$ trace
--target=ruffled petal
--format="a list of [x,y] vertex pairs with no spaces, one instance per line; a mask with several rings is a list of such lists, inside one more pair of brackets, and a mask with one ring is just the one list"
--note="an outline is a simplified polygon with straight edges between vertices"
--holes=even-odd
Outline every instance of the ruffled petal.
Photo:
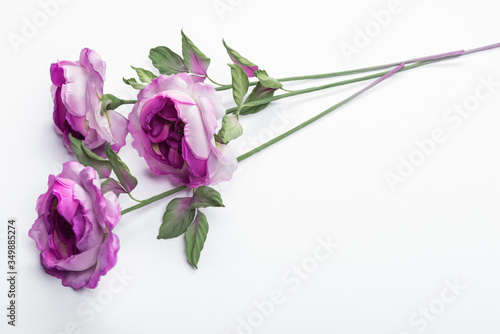
[[40,216],[35,222],[32,227],[29,231],[28,233],[29,237],[33,239],[35,242],[37,249],[41,251],[48,249],[48,234],[45,226],[44,217]]
[[77,65],[68,65],[63,67],[64,69],[64,75],[67,83],[62,86],[61,94],[62,100],[65,105],[68,112],[76,116],[85,117],[88,111],[87,94],[87,85],[89,78],[89,74],[87,70]]
[[56,87],[60,87],[67,82],[64,76],[64,72],[63,68],[58,64],[60,63],[52,63],[50,69],[51,81]]
[[224,144],[216,143],[211,155],[208,161],[208,170],[209,176],[211,180],[211,184],[217,184],[223,181],[227,181],[231,179],[233,174],[237,167],[238,162],[236,157],[230,147]]
[[[211,147],[211,140],[214,134],[209,132],[205,127],[205,126],[201,112],[197,105],[188,105],[174,102],[179,113],[179,117],[184,123],[184,139],[195,157],[199,159],[207,159],[210,153]],[[182,156],[186,159],[186,156]]]
[[109,122],[109,124],[112,136],[113,141],[111,143],[111,147],[115,152],[119,151],[121,147],[125,146],[126,142],[126,138],[128,133],[128,120],[124,116],[113,110],[107,111]]
[[226,114],[226,110],[223,105],[221,95],[217,93],[214,87],[207,84],[198,83],[193,86],[193,98],[203,110],[204,106],[208,103],[201,100],[209,100],[213,108],[213,111],[215,115],[216,119],[220,119]]
[[70,287],[76,290],[80,289],[84,287],[88,287],[89,281],[95,271],[95,265],[85,270],[76,272],[66,271],[58,271],[56,270],[46,271],[50,274],[57,277],[56,275],[60,275],[62,280],[62,284],[67,287]]
[[80,65],[88,70],[91,76],[92,80],[95,84],[98,92],[101,96],[103,91],[103,86],[105,79],[105,73],[106,67],[105,63],[98,54],[94,51],[87,48],[83,48],[80,54]]
[[103,243],[98,256],[98,260],[96,269],[93,274],[89,280],[87,287],[90,288],[95,288],[99,281],[101,276],[103,276],[111,269],[116,265],[117,261],[117,254],[120,247],[119,240],[117,236],[112,233],[110,234]]
[[117,196],[114,193],[111,192],[104,194],[105,202],[106,200],[105,213],[105,218],[106,226],[110,232],[117,224],[121,218],[121,207],[117,200]]
[[57,210],[62,217],[67,221],[71,221],[74,216],[80,203],[73,198],[73,191],[74,187],[78,186],[73,180],[61,178],[56,178],[53,188],[52,193],[56,196],[58,201],[57,206]]
[[196,177],[205,177],[207,174],[207,159],[199,159],[192,153],[190,149],[187,145],[185,138],[182,141],[182,148],[183,156],[189,168],[191,174]]
[[54,259],[51,255],[50,257],[50,252],[43,252],[44,259],[44,263],[47,268],[54,268],[59,270],[72,271],[82,271],[87,269],[93,266],[96,262],[97,257],[101,247],[101,245],[98,246],[76,255],[73,255],[65,259]]

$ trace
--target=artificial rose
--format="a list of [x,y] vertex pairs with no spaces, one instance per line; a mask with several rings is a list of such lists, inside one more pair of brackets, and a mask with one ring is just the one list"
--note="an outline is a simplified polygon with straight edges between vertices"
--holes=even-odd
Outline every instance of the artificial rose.
[[40,253],[41,263],[47,273],[61,279],[63,285],[78,289],[85,287],[95,289],[101,276],[105,275],[117,263],[117,253],[119,249],[119,238],[111,232],[122,216],[116,195],[111,192],[105,194],[101,193],[99,176],[93,168],[84,166],[77,162],[72,161],[64,163],[62,172],[56,176],[50,174],[48,184],[49,190],[38,198],[36,209],[38,217],[28,234],[35,242]]
[[60,61],[51,65],[50,71],[52,83],[51,91],[54,104],[53,118],[56,126],[56,131],[63,136],[65,145],[71,153],[72,151],[71,144],[68,137],[69,133],[76,138],[81,139],[86,146],[98,154],[103,155],[106,143],[110,143],[113,150],[117,151],[124,145],[127,132],[127,119],[112,109],[101,113],[101,107],[103,95],[103,88],[105,77],[105,64],[95,51],[85,48],[81,52],[79,61]]
[[194,81],[188,74],[183,73],[169,76],[161,75],[139,93],[138,100],[129,116],[129,131],[134,139],[132,146],[138,151],[139,155],[144,157],[151,170],[158,175],[171,175],[173,180],[194,188],[203,185],[216,184],[230,179],[237,165],[237,160],[229,147],[215,142],[214,137],[218,127],[217,120],[225,116],[225,110],[221,103],[221,99],[212,86]]

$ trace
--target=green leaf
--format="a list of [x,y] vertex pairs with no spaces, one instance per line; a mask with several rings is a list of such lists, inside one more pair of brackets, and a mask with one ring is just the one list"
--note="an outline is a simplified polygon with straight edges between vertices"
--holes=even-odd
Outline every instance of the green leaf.
[[119,195],[123,193],[127,193],[127,190],[123,188],[123,186],[117,181],[114,179],[110,178],[105,180],[105,181],[101,183],[101,190],[103,194],[111,191],[112,192],[118,197]]
[[223,201],[221,196],[219,192],[212,188],[204,186],[201,186],[195,189],[192,202],[190,206],[192,208],[220,207],[224,207]]
[[168,75],[180,73],[184,72],[188,72],[188,68],[186,67],[182,58],[174,52],[168,48],[163,46],[159,46],[150,50],[149,58],[150,58],[155,68],[157,68],[161,74]]
[[206,76],[208,67],[210,63],[210,59],[199,50],[190,39],[186,36],[181,29],[182,39],[182,52],[184,60],[184,63],[191,73]]
[[209,228],[208,222],[206,216],[200,211],[198,211],[196,218],[192,224],[188,227],[185,234],[186,248],[188,261],[193,267],[197,269],[197,265],[206,240]]
[[138,183],[137,179],[131,174],[128,167],[112,149],[109,142],[106,147],[106,155],[108,158],[112,168],[122,186],[130,193],[137,185]]
[[219,133],[219,137],[222,141],[222,142],[226,144],[235,139],[239,137],[243,134],[243,128],[235,115],[225,115],[222,119],[222,125],[221,129]]
[[268,76],[267,72],[264,70],[258,70],[254,72],[254,73],[257,78],[262,85],[268,88],[278,89],[283,87],[283,85],[277,80]]
[[[268,98],[273,96],[276,90],[272,88],[268,88],[264,86],[259,82],[248,96],[244,103],[252,102]],[[256,113],[266,108],[270,103],[261,105],[248,107],[243,107],[240,112],[240,115],[244,115]]]
[[231,68],[233,98],[238,107],[242,105],[244,97],[248,91],[249,85],[249,80],[248,76],[245,72],[241,66],[234,64],[228,64]]
[[104,158],[100,157],[89,149],[83,144],[82,140],[75,138],[70,134],[68,136],[72,147],[74,152],[77,159],[82,165],[91,167],[95,169],[101,178],[106,178],[110,176],[112,168],[110,162]]
[[244,57],[239,53],[227,45],[225,41],[223,39],[223,43],[232,61],[244,66],[251,68],[257,67],[258,66]]
[[147,87],[147,84],[142,83],[138,83],[136,79],[134,78],[127,79],[123,78],[123,82],[128,85],[130,85],[135,89],[141,90],[146,87]]
[[144,83],[149,84],[151,83],[153,79],[157,78],[157,76],[151,72],[147,70],[141,68],[137,68],[133,66],[131,66],[136,72],[138,76],[140,81]]
[[165,213],[163,216],[163,221],[159,231],[158,239],[168,239],[177,237],[184,233],[195,218],[196,210],[190,207],[192,199],[191,197],[186,197],[182,198],[176,198],[169,202]]
[[86,156],[94,160],[104,163],[108,163],[110,162],[106,159],[98,155],[84,145],[82,141],[79,142],[81,142],[81,146]]

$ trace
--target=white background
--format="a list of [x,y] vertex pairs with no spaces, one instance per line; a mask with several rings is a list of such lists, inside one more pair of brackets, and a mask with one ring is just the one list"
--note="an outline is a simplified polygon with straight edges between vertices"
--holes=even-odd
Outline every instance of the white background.
[[[388,24],[377,31],[373,12],[388,8],[389,1],[305,1],[223,0],[114,2],[73,0],[58,6],[44,23],[43,6],[37,1],[2,2],[0,25],[1,162],[0,167],[0,268],[6,268],[6,226],[8,218],[18,219],[18,327],[12,328],[6,324],[7,280],[0,279],[1,333],[139,333],[344,333],[355,334],[474,333],[491,334],[500,332],[500,235],[498,203],[500,199],[499,113],[500,91],[498,84],[460,124],[445,120],[449,109],[472,100],[482,80],[500,81],[499,50],[468,56],[401,73],[313,125],[244,162],[232,181],[219,188],[227,208],[205,210],[211,227],[197,271],[187,264],[183,239],[155,240],[168,199],[124,216],[115,230],[121,243],[118,263],[95,290],[76,291],[62,286],[59,280],[45,274],[39,263],[39,255],[27,232],[36,218],[35,205],[37,197],[46,190],[48,175],[60,173],[62,162],[72,159],[53,130],[49,67],[56,60],[77,60],[82,47],[94,48],[108,64],[105,92],[132,99],[135,91],[120,81],[134,75],[130,65],[153,69],[148,58],[149,48],[164,44],[181,53],[180,28],[213,60],[208,73],[218,82],[229,82],[228,58],[220,40],[225,37],[228,44],[275,77],[329,72],[379,64],[500,42],[498,8],[494,1],[403,0]],[[363,83],[280,101],[259,114],[242,118],[246,135],[231,144],[237,155],[302,122],[367,84]],[[129,145],[119,153],[140,180],[134,196],[143,199],[171,188],[168,179],[151,177],[144,162]],[[436,128],[444,131],[446,140],[436,145],[432,153],[392,191],[385,173],[396,173],[401,160],[418,155],[416,142],[428,139]],[[354,45],[356,34],[369,27],[370,41],[349,58],[341,50],[341,45]],[[318,263],[312,256],[328,237],[340,246]],[[15,34],[22,37],[27,20],[40,26],[16,49],[9,40]],[[260,311],[256,305],[282,291],[281,303]],[[333,79],[286,85],[289,89],[327,83]],[[301,277],[290,271],[294,265],[311,272]],[[233,107],[229,91],[222,95],[225,107]],[[124,209],[133,203],[125,197],[119,199]],[[132,107],[123,106],[118,111],[127,116]],[[455,294],[448,286],[458,284]]]

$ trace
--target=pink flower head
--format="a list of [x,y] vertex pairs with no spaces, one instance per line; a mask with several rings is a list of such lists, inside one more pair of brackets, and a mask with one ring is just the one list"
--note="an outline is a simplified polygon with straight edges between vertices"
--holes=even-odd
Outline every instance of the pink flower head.
[[64,142],[68,150],[72,152],[71,144],[68,137],[69,134],[83,141],[86,146],[100,155],[104,153],[105,144],[109,142],[113,150],[117,151],[124,145],[127,132],[127,118],[112,110],[101,113],[101,100],[103,96],[103,88],[105,77],[105,64],[95,51],[85,48],[81,52],[79,61],[60,61],[51,65],[50,71],[52,83],[51,91],[54,104],[53,116],[56,132],[63,136]]
[[117,253],[119,249],[119,238],[111,232],[122,216],[116,195],[111,192],[105,194],[101,193],[99,177],[96,171],[90,167],[85,167],[79,163],[71,161],[64,164],[62,172],[56,176],[50,175],[48,184],[49,190],[38,198],[36,209],[38,216],[28,235],[35,241],[37,249],[41,251],[40,257],[42,265],[47,273],[62,280],[63,285],[78,289],[85,287],[95,289],[101,276],[105,275],[117,263]]
[[129,116],[129,131],[134,139],[132,146],[138,151],[139,155],[144,157],[151,170],[158,175],[171,175],[174,181],[181,183],[193,188],[203,185],[216,184],[230,179],[237,165],[236,158],[228,146],[214,142],[214,136],[217,130],[217,120],[225,116],[225,110],[222,105],[220,97],[212,86],[195,81],[186,73],[167,76],[163,75],[153,80],[151,84],[142,90],[138,96],[138,100]]

